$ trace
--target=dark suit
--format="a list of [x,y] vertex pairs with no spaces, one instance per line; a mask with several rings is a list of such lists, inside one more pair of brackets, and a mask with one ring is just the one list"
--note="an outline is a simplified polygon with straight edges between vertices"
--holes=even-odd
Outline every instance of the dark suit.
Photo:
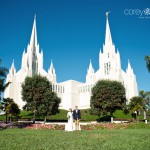
[[75,109],[73,112],[73,118],[75,121],[75,130],[79,130],[79,121],[81,118],[80,110],[76,109],[78,110]]
[[73,118],[74,120],[78,120],[82,118],[81,117],[80,110],[74,110],[73,113]]

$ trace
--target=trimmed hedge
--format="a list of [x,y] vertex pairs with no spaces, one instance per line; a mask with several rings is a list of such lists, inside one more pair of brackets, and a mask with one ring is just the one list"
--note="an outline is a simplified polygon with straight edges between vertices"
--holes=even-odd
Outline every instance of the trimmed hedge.
[[[47,117],[47,121],[54,122],[58,121],[61,122],[66,122],[67,120],[67,110],[60,110],[60,112],[58,114],[50,116]],[[90,113],[90,109],[84,109],[86,110],[81,110],[81,121],[84,122],[97,121],[98,117],[94,115],[91,115]],[[127,115],[122,112],[121,110],[117,110],[114,114],[114,120],[123,121],[132,121],[132,119],[131,114],[127,114]],[[28,111],[22,110],[19,116],[19,120],[22,121],[31,121],[33,116],[33,113],[30,111]],[[106,115],[102,117],[101,116],[100,121],[110,121],[110,116],[108,115]],[[44,117],[40,116],[36,116],[36,120],[39,121],[43,121],[44,119]],[[5,120],[5,115],[1,116],[0,115],[0,120],[3,121]],[[143,120],[143,115],[141,115],[140,117],[139,115],[139,120]],[[150,116],[149,117],[148,115],[147,120],[150,121]]]

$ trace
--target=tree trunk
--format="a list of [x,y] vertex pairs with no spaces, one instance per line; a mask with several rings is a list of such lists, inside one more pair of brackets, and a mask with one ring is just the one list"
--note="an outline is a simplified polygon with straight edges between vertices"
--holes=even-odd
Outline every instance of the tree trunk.
[[111,123],[113,123],[113,116],[111,116]]
[[146,112],[147,111],[142,112],[144,113],[144,120],[146,120],[147,119]]
[[135,118],[133,117],[132,116],[132,121],[135,122]]
[[6,124],[7,122],[7,111],[6,113]]
[[10,113],[10,123],[12,120],[12,115]]
[[47,117],[45,115],[44,122],[45,125],[46,121]]
[[35,111],[34,109],[33,120],[33,124],[35,124]]
[[136,122],[139,122],[139,116],[140,115],[136,114]]
[[111,123],[113,123],[113,115],[114,114],[110,113],[111,119]]
[[100,113],[100,109],[99,108],[98,115],[98,122],[100,122],[100,115],[101,117]]

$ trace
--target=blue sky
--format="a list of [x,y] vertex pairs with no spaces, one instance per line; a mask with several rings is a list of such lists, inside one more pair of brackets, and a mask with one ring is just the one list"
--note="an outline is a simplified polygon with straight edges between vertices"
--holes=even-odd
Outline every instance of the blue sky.
[[11,65],[14,58],[15,62],[15,66],[17,71],[20,69],[23,50],[26,49],[30,39],[34,16],[36,13],[37,23],[37,31],[39,44],[44,53],[44,69],[47,71],[50,65],[52,58],[57,76],[57,81],[60,82],[71,79],[83,82],[84,83],[90,58],[96,72],[99,66],[99,51],[103,45],[105,37],[105,29],[106,21],[105,12],[110,10],[109,21],[113,42],[120,52],[122,69],[125,71],[127,67],[128,59],[129,59],[132,67],[136,76],[139,90],[150,91],[150,73],[148,73],[144,59],[145,55],[150,55],[150,14],[146,16],[143,12],[146,8],[150,8],[150,0],[139,0],[135,1],[127,0],[122,1],[118,0],[95,0],[18,0],[0,0],[0,58],[3,60],[2,65],[9,68]]

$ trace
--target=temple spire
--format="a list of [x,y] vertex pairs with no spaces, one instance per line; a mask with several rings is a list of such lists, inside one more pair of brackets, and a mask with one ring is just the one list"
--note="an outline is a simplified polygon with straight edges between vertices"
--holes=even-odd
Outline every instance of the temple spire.
[[51,59],[50,69],[49,67],[48,74],[48,78],[52,83],[56,83],[56,78],[55,69],[53,65],[53,61]]
[[108,16],[109,12],[106,12],[106,28],[105,41],[105,45],[108,44],[112,44],[112,39],[109,25]]
[[91,60],[90,58],[90,64],[89,65],[88,72],[93,73],[94,73],[94,71]]
[[14,58],[11,66],[10,71],[13,75],[17,72],[16,71],[14,63]]
[[11,69],[15,69],[14,60],[14,58],[11,66]]
[[52,72],[50,73],[55,74],[55,70],[53,65],[53,61],[51,59],[51,62],[49,72]]
[[128,60],[128,68],[127,66],[128,70],[132,70],[129,59]]
[[91,61],[91,60],[90,58],[89,70],[92,70],[93,69]]
[[132,76],[134,74],[133,71],[133,70],[130,64],[130,61],[128,59],[128,66],[126,70],[126,71],[129,76]]
[[33,46],[37,45],[37,36],[36,23],[36,16],[35,14],[34,19],[33,26],[30,40],[30,45],[35,45]]
[[53,60],[51,58],[51,61],[50,68],[53,68]]

